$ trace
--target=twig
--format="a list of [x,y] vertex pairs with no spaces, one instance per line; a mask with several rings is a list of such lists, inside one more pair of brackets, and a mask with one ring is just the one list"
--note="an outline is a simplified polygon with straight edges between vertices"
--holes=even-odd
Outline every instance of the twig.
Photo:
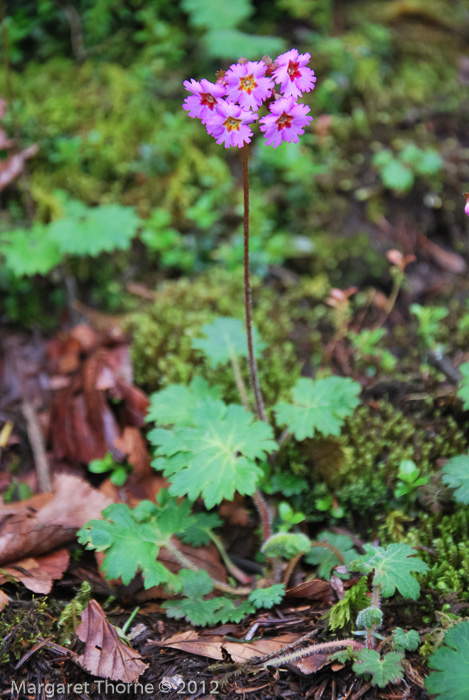
[[35,466],[37,471],[39,488],[41,492],[52,492],[52,483],[49,464],[46,453],[44,441],[40,425],[32,402],[24,398],[22,404],[22,410],[26,423],[28,436],[31,448],[33,453]]
[[453,367],[449,358],[440,351],[436,350],[430,350],[427,355],[429,363],[444,373],[447,378],[454,384],[459,384],[462,380],[463,377],[459,369]]
[[81,18],[78,12],[72,4],[66,0],[58,0],[59,4],[63,11],[69,24],[72,49],[75,58],[78,63],[84,60],[86,56],[86,51],[84,45],[82,26]]

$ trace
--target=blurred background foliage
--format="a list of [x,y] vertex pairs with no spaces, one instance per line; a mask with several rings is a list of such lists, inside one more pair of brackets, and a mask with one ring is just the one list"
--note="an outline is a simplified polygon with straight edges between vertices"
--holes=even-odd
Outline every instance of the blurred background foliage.
[[50,307],[60,308],[73,298],[108,311],[132,309],[143,302],[127,292],[130,283],[145,283],[152,291],[164,281],[220,268],[235,277],[242,263],[242,200],[239,153],[221,148],[181,108],[184,79],[213,76],[242,55],[254,59],[269,53],[272,57],[292,46],[311,53],[311,64],[318,77],[316,91],[305,96],[315,120],[301,142],[268,149],[260,137],[252,143],[252,268],[261,281],[278,268],[315,279],[324,296],[332,286],[391,285],[383,252],[393,246],[410,252],[401,231],[419,232],[464,254],[467,250],[462,192],[469,181],[469,64],[468,60],[469,10],[465,0],[236,0],[1,0],[0,96],[7,102],[2,127],[20,149],[37,143],[38,155],[28,160],[21,175],[1,192],[0,242],[3,321],[46,326],[53,323]]

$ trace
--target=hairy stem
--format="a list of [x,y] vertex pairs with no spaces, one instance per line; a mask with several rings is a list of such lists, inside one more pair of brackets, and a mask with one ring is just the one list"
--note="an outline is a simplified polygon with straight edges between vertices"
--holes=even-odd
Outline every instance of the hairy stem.
[[[200,571],[201,569],[190,560],[187,556],[183,554],[173,542],[168,542],[164,545],[166,550],[172,554],[179,563],[182,566],[193,571]],[[214,588],[223,592],[234,595],[248,595],[254,590],[250,587],[242,587],[236,588],[212,578]]]
[[355,649],[362,649],[362,643],[352,639],[345,639],[343,640],[336,640],[328,642],[316,644],[272,659],[264,664],[265,669],[269,666],[278,666],[283,664],[300,658],[318,653],[323,653],[324,651],[333,650],[337,648],[351,646]]
[[[376,608],[381,609],[381,586],[379,585],[372,588],[372,607]],[[373,649],[375,645],[375,641],[374,634],[378,626],[375,623],[371,628],[367,629],[366,640],[366,645],[368,649]]]
[[254,351],[253,343],[252,324],[252,298],[249,269],[249,200],[248,149],[245,145],[241,150],[242,158],[243,182],[244,204],[244,280],[245,302],[246,326],[248,346],[250,375],[251,387],[254,395],[257,415],[261,420],[266,421],[266,415],[258,375],[257,363]]
[[267,541],[272,535],[272,517],[268,506],[265,500],[260,491],[257,488],[252,497],[254,503],[258,512],[261,521],[263,537],[263,543],[267,542]]

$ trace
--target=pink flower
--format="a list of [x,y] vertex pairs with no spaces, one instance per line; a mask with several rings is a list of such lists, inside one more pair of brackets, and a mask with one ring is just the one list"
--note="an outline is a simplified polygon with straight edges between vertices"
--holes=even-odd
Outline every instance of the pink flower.
[[465,212],[469,217],[469,192],[465,193],[464,194],[465,198],[466,198]]
[[273,74],[276,83],[280,83],[282,92],[284,97],[292,96],[296,98],[302,95],[302,93],[311,91],[315,86],[316,78],[312,69],[306,67],[311,57],[309,53],[303,54],[299,54],[295,48],[279,56],[275,61],[278,66]]
[[274,86],[273,80],[265,76],[267,65],[262,61],[254,62],[248,61],[244,63],[239,63],[231,65],[225,76],[227,83],[227,99],[231,102],[237,102],[242,108],[255,110],[261,105],[263,101],[269,97]]
[[277,100],[270,105],[270,114],[260,119],[260,127],[261,131],[265,132],[266,145],[273,145],[275,149],[282,141],[297,143],[299,140],[299,136],[304,133],[304,127],[308,125],[313,119],[306,114],[311,110],[306,105],[296,103],[293,97],[284,97]]
[[189,112],[189,116],[193,118],[200,118],[204,124],[206,120],[212,113],[214,109],[219,102],[220,98],[225,95],[226,90],[224,86],[220,84],[214,84],[204,78],[199,83],[193,79],[190,81],[184,81],[184,86],[188,92],[195,93],[185,99],[183,105],[183,109]]
[[219,145],[224,144],[226,149],[232,146],[243,147],[245,143],[249,143],[253,134],[251,129],[248,124],[258,119],[257,113],[244,110],[239,106],[233,103],[220,101],[217,105],[216,111],[212,113],[206,123],[207,132],[214,137]]

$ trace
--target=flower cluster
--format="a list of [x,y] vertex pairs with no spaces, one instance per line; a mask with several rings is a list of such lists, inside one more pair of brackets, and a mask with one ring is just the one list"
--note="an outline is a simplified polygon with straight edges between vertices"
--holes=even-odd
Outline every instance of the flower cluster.
[[[296,101],[304,93],[314,89],[316,78],[313,70],[307,67],[310,57],[310,53],[300,54],[295,48],[278,56],[274,63],[267,57],[259,61],[249,61],[242,59],[220,75],[215,84],[203,78],[200,82],[193,80],[184,82],[184,86],[191,95],[185,99],[183,106],[191,118],[199,118],[206,127],[208,133],[214,137],[218,144],[224,144],[226,148],[233,146],[241,147],[250,142],[253,135],[250,125],[259,119],[261,130],[264,134],[267,144],[276,147],[283,141],[296,143],[313,118],[307,115],[311,108]],[[270,113],[260,118],[257,111],[266,102]],[[279,84],[278,93],[274,86]]]

